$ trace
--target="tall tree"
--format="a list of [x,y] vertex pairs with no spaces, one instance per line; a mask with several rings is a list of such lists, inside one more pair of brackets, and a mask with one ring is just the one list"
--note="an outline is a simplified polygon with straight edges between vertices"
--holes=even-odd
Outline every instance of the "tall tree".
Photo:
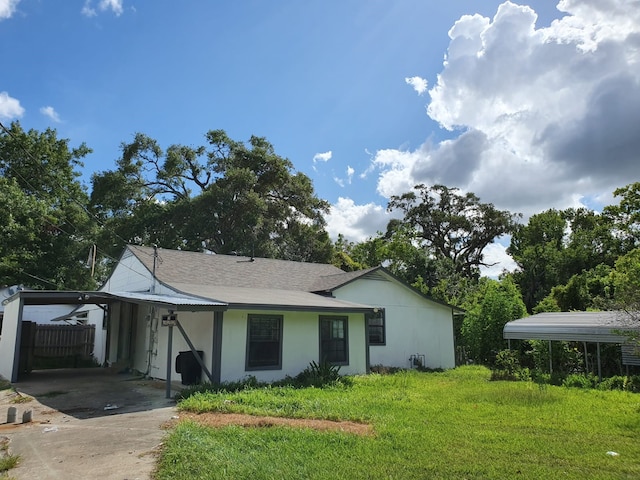
[[0,208],[3,218],[0,240],[0,284],[22,284],[42,288],[86,288],[94,286],[90,270],[85,267],[90,248],[93,245],[96,223],[87,212],[88,196],[78,179],[80,175],[76,169],[82,167],[81,159],[91,151],[83,144],[76,148],[70,148],[68,140],[58,138],[55,130],[49,129],[43,132],[32,130],[25,132],[17,121],[8,128],[3,126],[0,135]]
[[415,231],[416,239],[430,257],[448,260],[454,273],[470,278],[477,277],[481,266],[489,266],[484,260],[483,250],[497,238],[511,232],[514,227],[517,214],[496,209],[493,204],[481,202],[474,193],[459,194],[457,188],[451,188],[441,185],[427,186],[422,184],[416,186],[414,190],[399,196],[393,196],[389,203],[388,210],[398,209],[404,213],[404,221]]
[[500,281],[482,278],[474,298],[468,300],[467,309],[462,326],[462,337],[472,359],[479,363],[493,365],[497,352],[507,347],[503,335],[503,328],[506,323],[527,316],[526,308],[515,283],[508,276]]
[[513,275],[520,288],[527,310],[531,312],[534,306],[550,293],[552,286],[562,283],[562,257],[565,246],[566,222],[563,212],[553,209],[531,216],[527,225],[518,225],[512,235],[510,245],[507,250],[517,264],[519,269]]
[[612,230],[615,235],[621,242],[621,254],[627,253],[635,248],[640,247],[640,182],[635,182],[624,187],[614,190],[614,197],[621,199],[617,205],[606,206],[603,210],[603,215],[609,218],[613,226]]
[[[122,145],[122,156],[115,171],[104,172],[93,177],[92,206],[111,224],[118,237],[117,246],[122,248],[124,242],[154,243],[166,248],[207,249],[220,253],[232,253],[310,261],[331,261],[332,246],[325,229],[324,213],[328,211],[329,204],[315,195],[311,180],[302,173],[294,172],[290,161],[276,154],[272,145],[265,138],[252,136],[247,143],[233,141],[221,129],[206,133],[207,146],[194,147],[172,145],[164,152],[155,140],[141,134],[136,135],[133,142]],[[136,220],[141,211],[145,212],[143,225]]]

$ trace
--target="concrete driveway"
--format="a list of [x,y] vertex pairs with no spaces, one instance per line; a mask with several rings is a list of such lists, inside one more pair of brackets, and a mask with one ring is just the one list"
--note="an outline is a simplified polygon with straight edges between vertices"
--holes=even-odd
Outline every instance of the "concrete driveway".
[[[21,456],[20,464],[8,473],[15,479],[89,479],[94,478],[119,480],[150,479],[155,466],[156,454],[166,434],[165,424],[178,416],[174,401],[166,398],[165,382],[144,379],[140,376],[113,373],[107,369],[70,369],[32,372],[27,379],[13,385],[18,394],[9,390],[0,391],[0,437],[8,437],[10,453]],[[7,424],[7,414],[11,406],[16,408],[16,422]],[[31,422],[21,423],[26,411],[31,411]],[[173,384],[172,397],[179,388],[180,384]],[[21,397],[33,397],[31,401],[21,403]]]

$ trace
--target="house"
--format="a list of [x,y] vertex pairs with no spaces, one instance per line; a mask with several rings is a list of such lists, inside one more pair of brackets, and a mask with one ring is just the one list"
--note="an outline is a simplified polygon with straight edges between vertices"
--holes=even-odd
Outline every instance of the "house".
[[68,296],[77,295],[80,302],[106,305],[108,329],[104,347],[107,361],[118,368],[131,368],[151,377],[169,381],[184,369],[190,357],[199,367],[197,375],[214,382],[236,381],[251,375],[266,382],[298,374],[312,362],[327,361],[340,366],[340,374],[363,374],[376,364],[406,368],[418,365],[434,368],[454,368],[453,316],[459,309],[434,301],[399,280],[382,267],[347,273],[332,265],[128,246],[101,290],[97,292],[71,292]]

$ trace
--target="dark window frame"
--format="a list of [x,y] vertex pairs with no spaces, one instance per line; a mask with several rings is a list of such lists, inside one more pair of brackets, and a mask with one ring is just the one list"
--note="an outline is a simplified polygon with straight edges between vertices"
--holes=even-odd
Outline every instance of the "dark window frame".
[[[365,316],[367,324],[368,338],[369,345],[380,346],[386,345],[386,316],[384,308],[380,308],[377,312],[367,313]],[[372,331],[377,333],[377,337],[381,338],[381,340],[376,340],[372,341]],[[380,318],[381,324],[379,325],[372,325],[371,322]]]
[[[349,338],[348,334],[349,316],[336,316],[324,315],[319,317],[319,360],[321,363],[326,361],[331,364],[340,366],[349,365]],[[323,338],[323,334],[326,330],[325,326],[326,322],[332,322],[329,326],[329,333],[334,334],[334,322],[342,322],[343,324],[341,329],[343,338],[331,338],[327,339]],[[338,343],[343,343],[343,352],[342,359],[328,358],[327,351],[327,346],[332,353],[341,351],[335,347]]]
[[[272,370],[282,370],[283,336],[283,315],[263,314],[249,314],[247,318],[246,348],[245,359],[245,371]],[[276,343],[273,341],[262,341],[258,339],[252,339],[252,334],[254,329],[259,327],[251,322],[255,321],[274,321],[278,324],[275,326],[277,333],[277,362],[273,363],[256,362],[254,358],[258,353],[252,351],[253,348],[259,348],[259,344]]]

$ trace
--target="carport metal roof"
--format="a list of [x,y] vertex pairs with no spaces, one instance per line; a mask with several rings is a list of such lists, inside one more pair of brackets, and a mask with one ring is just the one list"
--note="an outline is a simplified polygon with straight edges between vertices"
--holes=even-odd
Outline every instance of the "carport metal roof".
[[604,311],[602,312],[551,312],[539,314],[509,322],[504,327],[502,336],[506,339],[572,341],[606,343],[624,343],[628,339],[620,332],[625,331],[640,331],[640,324],[634,322],[632,317],[624,312],[616,311]]
[[60,304],[71,305],[94,304],[108,304],[121,301],[152,304],[175,311],[222,311],[227,309],[227,303],[185,296],[177,296],[154,294],[146,292],[113,292],[91,291],[22,290],[3,301],[3,305],[19,296],[23,301],[23,305],[47,305]]

